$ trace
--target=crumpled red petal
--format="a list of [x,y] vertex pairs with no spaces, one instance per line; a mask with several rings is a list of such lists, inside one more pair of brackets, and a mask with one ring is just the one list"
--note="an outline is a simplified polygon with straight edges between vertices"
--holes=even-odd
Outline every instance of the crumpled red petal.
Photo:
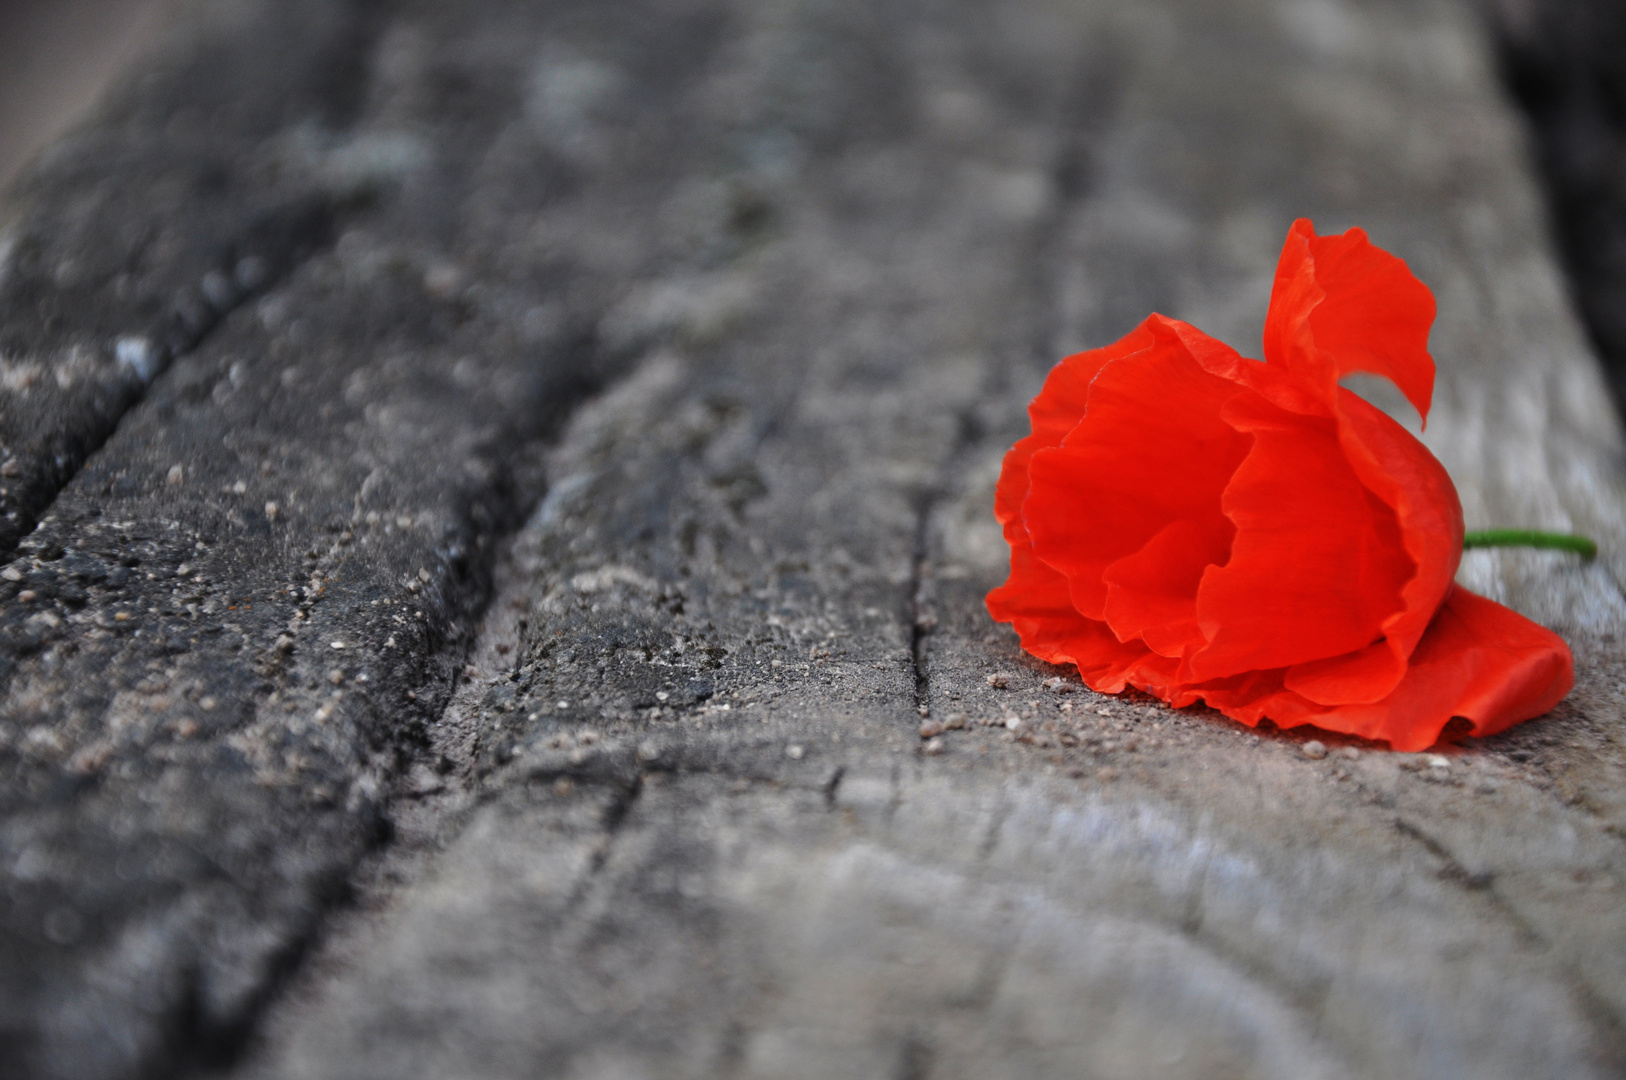
[[1172,703],[1181,706],[1201,700],[1225,714],[1253,726],[1266,716],[1284,728],[1308,724],[1369,739],[1388,741],[1395,750],[1416,751],[1434,744],[1450,719],[1461,716],[1471,721],[1473,735],[1487,736],[1550,711],[1573,688],[1573,657],[1567,645],[1556,634],[1501,605],[1457,586],[1452,589],[1413,653],[1404,677],[1390,694],[1379,702],[1323,707],[1280,685],[1280,672],[1259,672],[1223,685],[1184,688]]
[[1391,418],[1346,390],[1339,398],[1339,433],[1351,464],[1364,483],[1393,508],[1400,527],[1402,542],[1415,567],[1414,574],[1401,590],[1402,607],[1382,624],[1382,640],[1356,653],[1297,665],[1287,673],[1287,686],[1321,704],[1369,703],[1383,699],[1403,677],[1409,657],[1451,587],[1462,554],[1463,516],[1454,487],[1443,467],[1422,444]]
[[1059,445],[1084,413],[1091,383],[1106,363],[1142,351],[1154,343],[1152,332],[1143,325],[1110,346],[1069,356],[1055,366],[1029,409],[1031,435],[1017,442],[1005,456],[996,490],[995,512],[1012,552],[1011,574],[1005,584],[989,593],[986,603],[995,620],[1014,624],[1026,650],[1049,663],[1076,665],[1090,685],[1111,686],[1114,693],[1122,690],[1135,663],[1152,655],[1141,642],[1119,643],[1104,623],[1083,618],[1071,604],[1066,577],[1035,557],[1021,510],[1029,490],[1029,466],[1035,451]]
[[1068,356],[1056,365],[1049,374],[1040,393],[1028,407],[1032,434],[1017,442],[1005,456],[996,490],[995,515],[1003,526],[1007,543],[1026,543],[1027,533],[1020,509],[1028,494],[1028,468],[1032,455],[1039,449],[1059,445],[1084,414],[1090,385],[1102,367],[1109,362],[1144,349],[1151,343],[1152,335],[1144,325],[1109,346]]
[[1295,383],[1330,401],[1339,378],[1360,371],[1389,378],[1427,421],[1436,369],[1426,344],[1437,309],[1431,291],[1411,273],[1403,261],[1371,244],[1363,230],[1354,228],[1341,235],[1317,236],[1309,219],[1297,219],[1292,226],[1278,264],[1264,334],[1264,354],[1267,365],[1289,370]]
[[1549,711],[1565,697],[1575,682],[1573,656],[1567,644],[1555,633],[1497,603],[1457,586],[1452,590],[1413,653],[1407,674],[1390,698],[1379,704],[1343,706],[1338,717],[1340,729],[1369,738],[1384,739],[1400,750],[1419,750],[1435,742],[1442,727],[1439,717],[1467,717],[1474,735],[1487,736]]
[[[1133,600],[1126,578],[1119,579],[1117,606],[1128,620],[1124,626],[1107,615],[1107,569],[1138,554],[1171,522],[1186,521],[1197,534],[1195,547],[1224,561],[1234,529],[1221,510],[1220,497],[1228,480],[1248,451],[1247,439],[1221,418],[1221,406],[1242,390],[1233,382],[1206,372],[1164,320],[1149,319],[1141,326],[1151,337],[1144,347],[1103,365],[1089,389],[1087,410],[1059,445],[1035,451],[1029,467],[1030,493],[1022,513],[1036,554],[1069,580],[1073,606],[1086,617],[1108,620],[1122,640],[1134,636],[1126,627],[1148,625],[1148,614]],[[1189,605],[1195,605],[1197,580],[1206,562],[1191,575]],[[1194,606],[1184,616],[1195,619]]]
[[1195,682],[1334,657],[1365,648],[1382,636],[1383,622],[1402,607],[1402,589],[1416,569],[1404,548],[1395,512],[1360,481],[1345,455],[1334,419],[1287,412],[1251,393],[1228,401],[1222,415],[1237,431],[1252,434],[1253,447],[1226,486],[1222,505],[1237,528],[1230,561],[1205,573],[1197,598],[1198,615],[1210,643],[1191,658],[1182,675]]

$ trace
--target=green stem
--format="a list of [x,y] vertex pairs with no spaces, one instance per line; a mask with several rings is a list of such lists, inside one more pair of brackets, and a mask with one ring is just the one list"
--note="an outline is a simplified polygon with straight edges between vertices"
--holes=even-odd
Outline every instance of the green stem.
[[1464,549],[1492,547],[1527,547],[1564,550],[1575,552],[1588,559],[1595,557],[1598,549],[1596,542],[1581,535],[1552,533],[1530,530],[1506,529],[1493,529],[1466,533],[1463,542]]

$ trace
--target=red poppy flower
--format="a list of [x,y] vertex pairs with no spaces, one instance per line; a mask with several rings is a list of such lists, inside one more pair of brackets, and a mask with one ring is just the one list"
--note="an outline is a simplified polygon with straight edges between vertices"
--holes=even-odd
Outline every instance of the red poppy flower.
[[995,620],[1012,622],[1026,650],[1046,662],[1075,665],[1091,688],[1113,694],[1132,684],[1178,707],[1201,701],[1243,723],[1311,724],[1415,750],[1430,746],[1453,716],[1470,720],[1475,734],[1490,734],[1550,710],[1573,684],[1573,657],[1553,632],[1454,584],[1464,536],[1460,503],[1446,471],[1422,444],[1390,418],[1337,383],[1357,370],[1390,378],[1426,419],[1435,373],[1425,342],[1436,311],[1432,294],[1397,258],[1372,245],[1362,230],[1318,238],[1307,220],[1292,226],[1277,271],[1264,334],[1265,362],[1251,360],[1187,324],[1155,314],[1116,344],[1063,359],[1029,408],[1033,432],[1006,454],[995,507],[1013,554],[1010,578],[986,599]]

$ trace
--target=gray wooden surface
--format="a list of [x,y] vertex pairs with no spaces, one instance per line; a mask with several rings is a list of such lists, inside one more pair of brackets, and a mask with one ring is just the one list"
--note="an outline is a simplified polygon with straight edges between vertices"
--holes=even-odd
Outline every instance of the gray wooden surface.
[[[11,191],[0,252],[0,424],[13,574],[0,582],[0,1058],[16,1076],[466,1077],[1605,1077],[1626,1069],[1626,822],[1619,649],[1626,528],[1620,432],[1544,239],[1542,206],[1474,13],[1460,3],[983,0],[436,4],[218,1]],[[1047,366],[1163,310],[1254,352],[1281,236],[1300,214],[1327,231],[1360,223],[1436,289],[1441,381],[1427,438],[1459,483],[1469,524],[1585,528],[1605,557],[1470,553],[1461,580],[1563,631],[1578,651],[1579,687],[1553,715],[1497,738],[1420,755],[1242,728],[1211,714],[1087,692],[1071,673],[1028,662],[980,605],[1003,571],[991,484]],[[924,718],[950,726],[934,754],[916,733]]]

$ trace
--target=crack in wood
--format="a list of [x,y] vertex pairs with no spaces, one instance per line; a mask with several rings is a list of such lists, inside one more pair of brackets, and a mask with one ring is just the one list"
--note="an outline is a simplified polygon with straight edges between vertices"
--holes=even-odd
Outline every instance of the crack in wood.
[[105,412],[92,417],[80,432],[60,432],[51,453],[21,459],[25,474],[9,495],[1,496],[0,560],[10,559],[19,543],[50,510],[58,496],[115,431],[124,415],[137,406],[176,360],[195,351],[234,312],[290,275],[301,265],[333,244],[341,205],[329,196],[308,193],[261,212],[240,235],[229,241],[211,269],[171,298],[166,316],[145,329],[117,337],[108,345],[120,378],[120,392]]
[[910,583],[910,602],[911,628],[910,649],[914,680],[913,687],[916,711],[922,720],[930,716],[930,677],[927,653],[927,639],[936,624],[936,615],[931,609],[931,569],[928,559],[928,536],[931,513],[936,501],[935,493],[927,493],[918,499],[916,509]]

